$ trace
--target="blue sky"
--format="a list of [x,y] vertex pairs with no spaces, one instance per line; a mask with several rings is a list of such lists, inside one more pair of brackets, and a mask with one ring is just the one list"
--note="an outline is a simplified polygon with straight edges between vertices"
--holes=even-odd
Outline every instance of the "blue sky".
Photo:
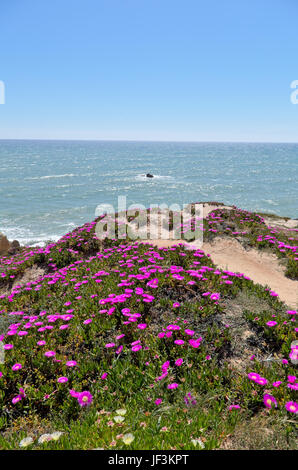
[[5,84],[5,104],[0,106],[0,138],[97,139],[199,141],[298,141],[298,106],[291,103],[291,82],[298,79],[298,0],[50,0],[1,0],[0,57],[0,78]]

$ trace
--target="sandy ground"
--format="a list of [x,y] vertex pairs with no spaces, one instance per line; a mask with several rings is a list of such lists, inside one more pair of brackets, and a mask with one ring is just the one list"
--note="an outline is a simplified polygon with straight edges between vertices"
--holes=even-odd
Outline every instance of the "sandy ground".
[[31,267],[26,269],[26,270],[20,279],[15,280],[10,288],[7,286],[3,287],[5,288],[0,289],[0,294],[9,294],[12,290],[16,290],[18,285],[22,287],[26,285],[27,283],[36,281],[45,275],[45,270],[42,268],[35,265]]
[[275,255],[267,253],[262,253],[255,249],[245,250],[237,240],[233,239],[228,239],[218,238],[211,244],[203,244],[203,249],[205,253],[209,253],[214,263],[223,269],[243,273],[251,278],[255,282],[264,285],[268,285],[271,289],[279,294],[279,298],[292,308],[296,308],[298,301],[298,282],[285,277],[283,267],[279,264],[279,260]]
[[[222,238],[216,238],[212,244],[204,242],[201,248],[206,254],[210,254],[212,261],[221,269],[242,273],[249,277],[255,282],[268,287],[272,290],[278,293],[280,299],[286,303],[290,307],[294,309],[298,308],[298,282],[285,277],[283,267],[279,264],[279,260],[275,255],[267,253],[262,253],[254,249],[248,250],[244,249],[240,243],[236,239]],[[147,242],[159,247],[170,247],[182,243],[186,243],[182,240],[162,240],[148,240]]]
[[[243,273],[248,276],[255,282],[268,287],[272,290],[278,293],[280,299],[286,303],[291,308],[296,309],[298,306],[298,282],[287,278],[284,274],[284,269],[275,255],[268,253],[262,253],[255,249],[247,250],[235,239],[227,238],[215,238],[212,244],[208,243],[198,244],[193,243],[189,246],[202,249],[206,254],[210,254],[212,260],[219,268],[235,272]],[[174,240],[153,239],[144,241],[143,242],[152,244],[158,247],[169,247],[181,243],[185,244],[184,240]],[[228,206],[212,206],[204,203],[204,217],[213,210],[222,207],[228,209],[232,208]],[[283,225],[289,228],[297,225],[297,221],[289,220]],[[272,227],[272,220],[270,220],[271,224]]]
[[278,227],[285,228],[283,227],[290,229],[297,228],[298,226],[298,220],[296,219],[288,219],[290,220],[282,219],[278,219],[266,218],[265,216],[264,220],[267,226],[270,227],[275,227],[280,228]]

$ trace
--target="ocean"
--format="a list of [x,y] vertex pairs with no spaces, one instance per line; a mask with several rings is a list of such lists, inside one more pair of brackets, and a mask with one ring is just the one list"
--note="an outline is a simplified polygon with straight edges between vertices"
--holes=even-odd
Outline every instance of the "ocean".
[[[23,244],[34,245],[57,239],[77,226],[94,219],[97,207],[102,204],[111,204],[117,209],[119,196],[127,196],[127,206],[133,204],[143,204],[146,208],[153,204],[177,204],[181,206],[190,202],[217,201],[236,205],[243,209],[270,213],[297,218],[298,144],[240,143],[119,142],[103,141],[60,141],[0,140],[0,229],[10,240],[17,239]],[[152,173],[155,177],[150,179],[145,177],[145,173]]]

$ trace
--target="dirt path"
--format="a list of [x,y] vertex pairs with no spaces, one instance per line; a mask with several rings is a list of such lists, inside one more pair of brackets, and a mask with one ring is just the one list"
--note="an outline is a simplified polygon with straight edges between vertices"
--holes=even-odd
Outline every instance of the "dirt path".
[[31,283],[38,280],[40,278],[45,275],[46,270],[36,265],[34,265],[31,267],[26,269],[24,273],[23,272],[22,277],[14,281],[11,287],[8,287],[7,285],[2,288],[0,288],[0,295],[4,294],[8,294],[13,290],[17,289],[17,285],[22,287],[26,285],[27,283]]
[[[275,255],[267,253],[262,253],[254,249],[248,250],[244,249],[240,243],[236,239],[220,238],[216,238],[212,244],[208,243],[203,243],[202,250],[207,254],[209,254],[214,263],[221,269],[243,273],[255,282],[265,286],[269,286],[270,289],[278,293],[280,299],[286,303],[290,307],[294,309],[298,308],[298,282],[285,277],[283,267],[279,264],[279,260]],[[149,240],[147,242],[159,247],[170,247],[179,243],[186,243],[182,240]]]
[[210,255],[215,264],[221,268],[236,272],[244,273],[248,276],[255,282],[264,285],[268,285],[271,289],[279,294],[279,298],[285,302],[292,308],[296,308],[298,301],[298,282],[285,277],[283,267],[279,264],[279,260],[275,255],[267,253],[262,253],[254,249],[249,250],[245,250],[237,240],[231,239],[218,238],[211,244],[207,243],[203,245],[203,250]]
[[[298,306],[298,281],[291,280],[284,275],[284,269],[280,264],[278,258],[273,254],[267,253],[263,253],[255,249],[247,250],[235,239],[227,238],[216,238],[212,243],[203,243],[203,245],[198,245],[197,247],[203,250],[206,254],[210,254],[212,260],[219,268],[235,272],[243,273],[255,282],[265,286],[269,286],[270,289],[278,293],[280,299],[286,303],[291,308],[296,309]],[[187,244],[182,240],[173,240],[154,239],[142,242],[153,244],[158,247],[170,247],[180,243]],[[213,210],[223,207],[226,209],[232,209],[228,206],[214,206],[204,203],[204,217]],[[286,221],[287,227],[294,226],[294,220]],[[195,249],[196,243],[191,244]]]
[[275,219],[271,217],[272,218],[265,217],[264,220],[267,226],[269,227],[273,227],[290,229],[294,229],[298,227],[298,220],[296,219],[288,219],[288,220],[281,218],[277,218]]

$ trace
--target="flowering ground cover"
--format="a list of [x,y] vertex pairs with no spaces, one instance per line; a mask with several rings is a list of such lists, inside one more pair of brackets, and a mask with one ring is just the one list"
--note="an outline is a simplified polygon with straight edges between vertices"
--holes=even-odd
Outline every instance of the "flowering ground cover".
[[207,216],[207,222],[206,233],[210,240],[216,236],[228,235],[239,240],[245,247],[249,248],[253,247],[262,250],[268,250],[284,261],[286,268],[285,275],[290,278],[298,280],[298,259],[297,250],[298,228],[294,229],[277,227],[270,227],[265,224],[264,219],[261,215],[242,210],[235,207],[235,210],[220,209],[216,209]]
[[[200,249],[189,250],[182,245],[159,249],[151,245],[131,240],[98,240],[94,232],[96,220],[79,228],[43,248],[24,249],[13,257],[3,257],[0,261],[0,336],[6,359],[0,366],[0,448],[59,449],[127,448],[132,449],[213,449],[225,447],[276,448],[296,448],[295,424],[298,409],[297,398],[297,312],[288,308],[274,292],[254,283],[245,275],[218,269]],[[236,209],[229,212],[223,209],[214,210],[200,226],[207,238],[221,235],[237,237],[261,249],[271,249],[288,263],[289,275],[295,278],[297,271],[297,239],[295,230],[288,233],[267,228],[261,216]],[[44,274],[34,281],[22,282],[24,274],[35,266],[42,268]],[[237,434],[247,436],[237,442]]]

